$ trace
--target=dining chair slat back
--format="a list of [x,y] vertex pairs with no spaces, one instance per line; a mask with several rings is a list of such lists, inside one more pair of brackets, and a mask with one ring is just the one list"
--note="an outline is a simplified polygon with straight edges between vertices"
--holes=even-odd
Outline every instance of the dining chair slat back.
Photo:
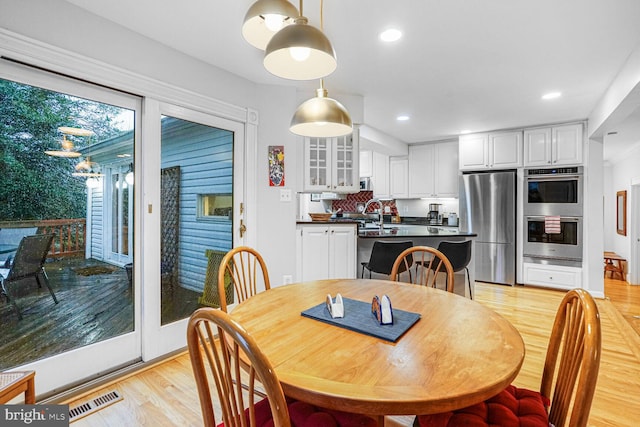
[[507,423],[515,425],[534,425],[562,427],[587,427],[599,369],[601,350],[601,328],[598,308],[592,296],[584,289],[573,289],[565,295],[557,311],[550,337],[539,392],[520,388],[510,385],[499,394],[484,402],[444,414],[420,415],[415,419],[414,427],[432,426],[440,420],[446,419],[448,427],[475,425],[503,425]]
[[218,288],[220,309],[227,312],[227,299],[225,287],[219,285],[225,283],[225,278],[231,278],[235,294],[235,302],[239,303],[261,291],[270,289],[270,282],[267,268],[263,258],[259,252],[252,248],[247,246],[239,246],[231,250],[225,255],[220,264],[218,271]]
[[[286,397],[274,368],[255,340],[243,326],[222,310],[207,307],[196,310],[190,317],[187,329],[187,344],[198,391],[205,427],[216,427],[215,411],[211,393],[215,385],[222,421],[226,427],[252,427],[261,426],[288,427],[294,424],[300,427],[332,426],[339,427],[377,427],[377,420],[365,415],[328,409]],[[263,399],[256,402],[256,397]]]
[[[452,265],[446,256],[440,251],[434,248],[427,246],[414,246],[407,249],[400,254],[394,262],[390,277],[391,281],[402,281],[435,288],[442,287],[449,292],[454,292],[454,273]],[[412,264],[415,265],[415,271],[413,275],[409,274]]]
[[[190,318],[187,330],[187,339],[188,349],[198,391],[204,423],[205,427],[213,427],[217,426],[212,397],[213,386],[217,391],[217,400],[220,406],[221,420],[227,427],[246,426],[248,417],[250,427],[261,425],[265,405],[269,405],[274,427],[287,427],[291,426],[287,404],[281,385],[270,362],[262,352],[255,341],[240,324],[224,311],[208,307],[196,310]],[[255,388],[258,383],[269,399],[255,402]],[[242,386],[248,384],[247,390]]]

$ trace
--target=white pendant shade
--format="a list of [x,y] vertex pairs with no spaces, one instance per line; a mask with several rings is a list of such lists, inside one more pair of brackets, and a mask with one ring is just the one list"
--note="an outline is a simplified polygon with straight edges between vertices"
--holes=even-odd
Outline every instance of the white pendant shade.
[[265,50],[268,43],[275,33],[285,26],[292,22],[293,19],[298,16],[298,9],[286,0],[259,0],[250,7],[245,16],[242,28],[242,34],[246,41],[258,49]]
[[81,153],[74,151],[74,146],[73,142],[67,139],[65,134],[63,135],[63,139],[61,142],[61,146],[62,150],[51,150],[45,151],[45,154],[56,157],[75,158],[80,157]]
[[318,137],[334,137],[346,135],[352,133],[352,122],[348,112],[342,104],[335,100],[327,97],[327,91],[323,88],[317,89],[317,96],[306,101],[299,106],[291,120],[290,131],[301,136]]
[[308,24],[307,18],[301,16],[296,19],[294,24],[285,27],[274,35],[267,45],[263,63],[266,69],[273,74],[283,78],[295,80],[309,80],[322,78],[332,73],[337,67],[336,55],[331,43],[322,31]]

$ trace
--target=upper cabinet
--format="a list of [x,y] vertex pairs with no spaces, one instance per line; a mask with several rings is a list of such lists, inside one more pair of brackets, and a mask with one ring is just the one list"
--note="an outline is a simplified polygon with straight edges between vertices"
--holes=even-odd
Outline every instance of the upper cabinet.
[[393,198],[409,198],[408,185],[408,158],[389,158],[389,178],[390,192],[389,196]]
[[583,127],[581,123],[533,129],[524,130],[524,166],[540,166],[573,165],[582,163],[583,135]]
[[373,196],[379,198],[390,198],[389,171],[389,156],[376,152],[372,152],[372,172],[371,181],[373,193]]
[[329,138],[305,137],[304,141],[305,147],[304,192],[324,192],[353,193],[359,191],[359,147],[357,130],[354,130],[353,134],[340,137]]
[[523,156],[522,131],[508,131],[502,132],[464,135],[460,136],[459,143],[459,164],[460,170],[506,169],[521,167],[523,164]]
[[411,145],[409,149],[408,170],[408,197],[413,198],[444,197],[458,197],[458,143],[454,142],[439,143],[422,145]]
[[360,158],[359,171],[359,177],[362,178],[368,177],[372,177],[373,173],[373,152],[370,150],[364,150],[359,153]]

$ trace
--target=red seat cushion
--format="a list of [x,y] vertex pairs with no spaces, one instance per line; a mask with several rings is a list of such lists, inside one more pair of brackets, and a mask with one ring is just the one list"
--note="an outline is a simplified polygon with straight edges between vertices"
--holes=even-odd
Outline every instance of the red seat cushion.
[[550,402],[538,392],[525,389],[519,389],[511,385],[499,394],[483,402],[455,411],[430,415],[419,415],[415,423],[421,427],[446,427],[461,426],[474,427],[489,426],[512,427],[549,427],[547,408]]
[[[377,427],[377,422],[373,418],[363,415],[320,408],[307,403],[291,399],[287,399],[287,404],[292,427]],[[255,404],[255,409],[256,425],[260,427],[273,427],[273,422],[269,403],[267,399],[263,400]],[[225,423],[221,423],[218,427],[223,427]],[[248,423],[249,417],[247,412],[246,416]]]

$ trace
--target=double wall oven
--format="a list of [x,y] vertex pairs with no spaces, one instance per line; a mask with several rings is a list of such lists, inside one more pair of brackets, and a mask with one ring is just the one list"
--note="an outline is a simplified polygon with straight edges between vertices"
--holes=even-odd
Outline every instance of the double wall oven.
[[525,191],[524,210],[525,236],[523,250],[524,259],[530,262],[553,263],[567,265],[580,265],[582,261],[583,243],[583,167],[566,167],[564,168],[534,169],[525,169]]

